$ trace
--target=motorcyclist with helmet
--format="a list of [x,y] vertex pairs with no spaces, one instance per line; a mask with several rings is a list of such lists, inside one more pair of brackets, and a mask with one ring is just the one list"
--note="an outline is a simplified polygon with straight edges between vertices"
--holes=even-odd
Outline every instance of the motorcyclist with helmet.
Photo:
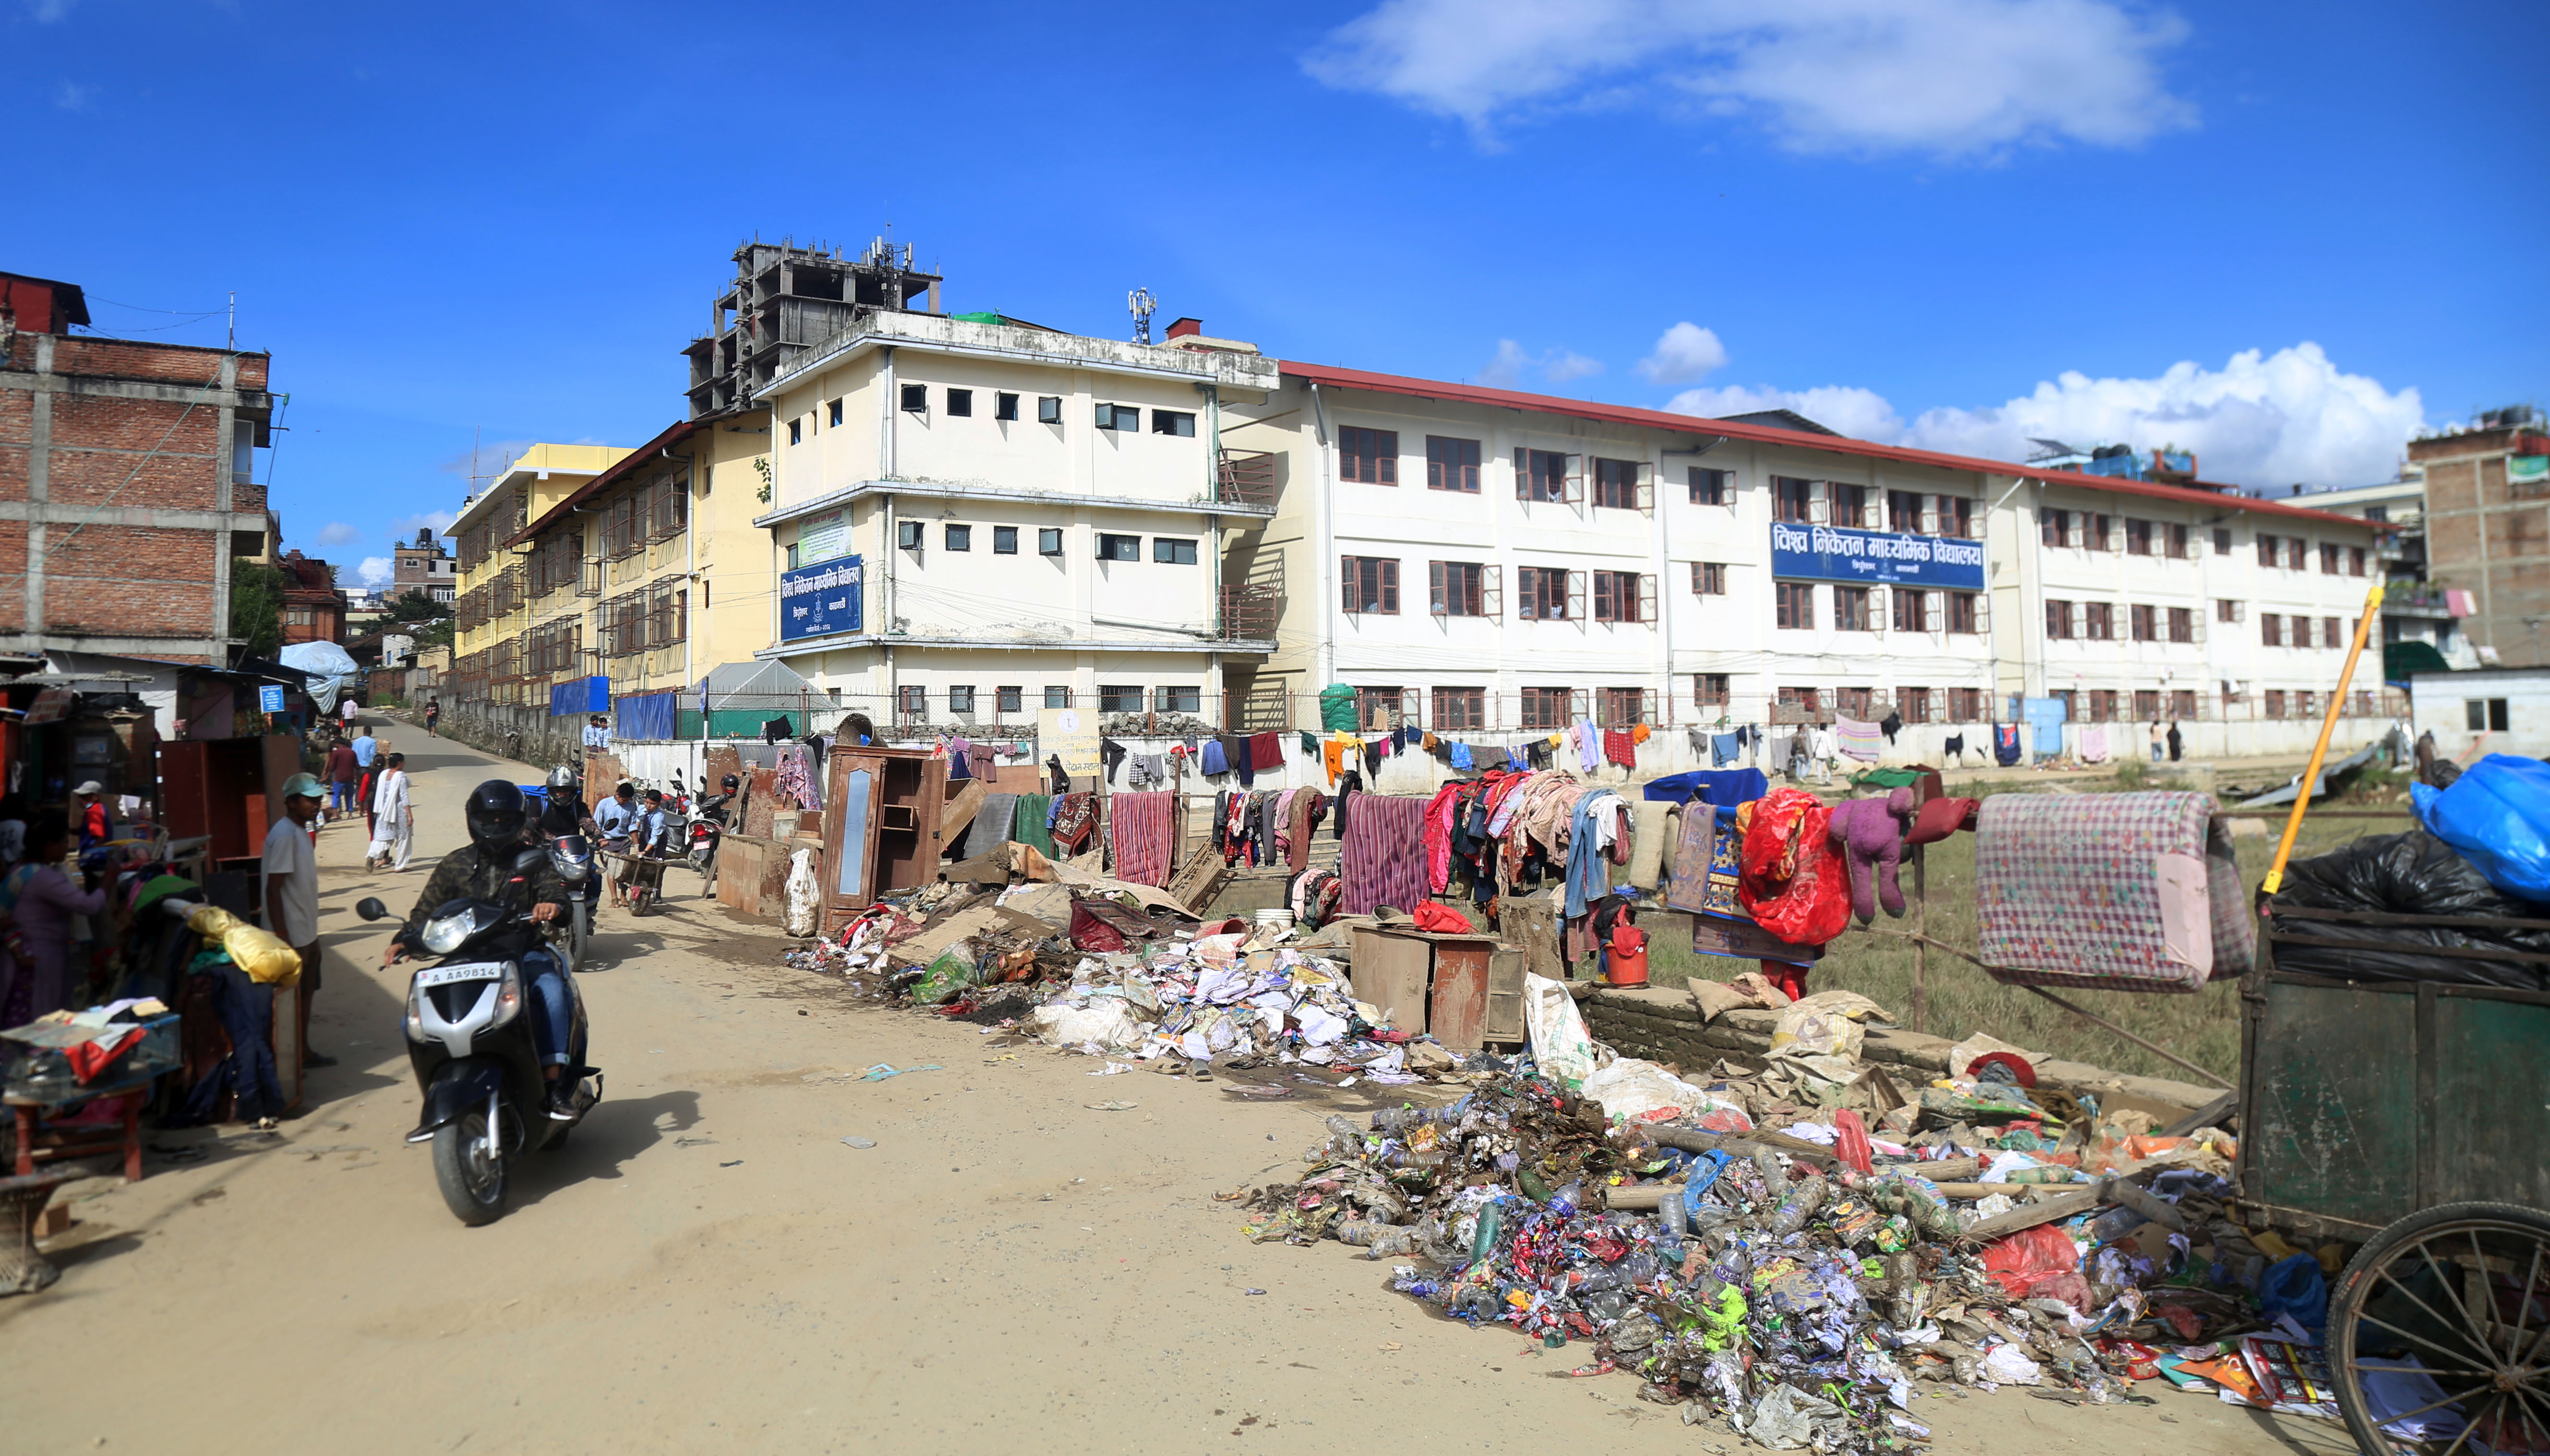
[[541,926],[542,943],[522,957],[522,974],[534,1015],[532,1028],[544,1071],[552,1116],[572,1118],[570,1101],[575,1083],[563,1074],[572,1061],[572,998],[565,981],[564,959],[548,943],[558,934],[570,893],[544,855],[518,864],[531,842],[528,803],[518,786],[502,779],[478,784],[463,804],[469,844],[443,855],[408,918],[383,954],[384,970],[404,959],[435,913],[453,900],[474,899],[529,910],[531,920]]

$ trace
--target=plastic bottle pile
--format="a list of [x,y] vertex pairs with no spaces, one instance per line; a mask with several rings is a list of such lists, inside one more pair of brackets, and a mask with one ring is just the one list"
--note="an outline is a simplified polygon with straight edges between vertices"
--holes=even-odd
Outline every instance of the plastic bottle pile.
[[[2123,1338],[2160,1327],[2142,1288],[2162,1272],[2121,1238],[2144,1220],[2114,1209],[1979,1246],[1965,1232],[1979,1216],[1907,1165],[1870,1170],[1685,1127],[1613,1123],[1599,1107],[1526,1070],[1476,1089],[1446,1109],[1384,1109],[1365,1131],[1333,1116],[1302,1182],[1259,1190],[1247,1237],[1307,1244],[1332,1237],[1395,1264],[1393,1287],[1454,1319],[1510,1326],[1550,1348],[1590,1341],[1594,1355],[1575,1374],[1631,1373],[1649,1400],[1681,1406],[1686,1422],[1718,1417],[1766,1447],[1857,1452],[1917,1449],[1928,1433],[1913,1414],[1915,1381],[2055,1386],[2094,1404],[2132,1399],[2125,1381],[2150,1375],[2151,1349]],[[2247,1301],[2218,1292],[2226,1272],[2198,1256],[2179,1271],[2193,1287],[2175,1300],[2256,1324]],[[2221,1188],[2207,1173],[2175,1169],[2172,1196]],[[1643,1176],[1663,1187],[1617,1185]]]

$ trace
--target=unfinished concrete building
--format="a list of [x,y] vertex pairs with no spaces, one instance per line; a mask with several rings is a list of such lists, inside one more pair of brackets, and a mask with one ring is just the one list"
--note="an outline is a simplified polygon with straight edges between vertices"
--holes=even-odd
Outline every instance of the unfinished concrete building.
[[739,246],[732,256],[737,270],[733,284],[714,301],[711,334],[693,340],[684,350],[689,359],[689,419],[715,419],[751,406],[754,392],[787,370],[797,355],[835,337],[868,313],[910,311],[937,313],[940,276],[916,270],[911,244],[897,246],[880,238],[854,258],[844,258],[837,248],[752,242]]
[[2521,405],[2485,413],[2470,425],[2410,442],[2407,459],[2424,473],[2428,576],[2438,587],[2467,589],[2475,594],[2477,615],[2461,624],[2485,664],[2493,666],[2534,666],[2550,662],[2550,647],[2542,631],[2550,622],[2550,431],[2536,407]]

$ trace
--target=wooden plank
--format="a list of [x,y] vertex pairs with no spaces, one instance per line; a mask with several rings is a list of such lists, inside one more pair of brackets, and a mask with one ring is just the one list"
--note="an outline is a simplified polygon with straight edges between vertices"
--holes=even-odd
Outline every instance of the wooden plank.
[[1458,1051],[1473,1051],[1483,1048],[1488,990],[1490,942],[1436,942],[1428,1014],[1428,1030],[1444,1047]]
[[939,815],[939,829],[943,844],[954,844],[962,841],[967,827],[977,815],[991,791],[980,778],[971,778],[954,785]]
[[[1965,1238],[1976,1243],[1985,1243],[2013,1233],[2096,1210],[2104,1202],[2098,1189],[2086,1189],[2080,1192],[2065,1194],[1983,1220],[1966,1230]],[[2015,1190],[2015,1186],[1994,1186]]]
[[1522,1004],[1526,955],[1519,946],[1499,945],[1490,954],[1486,1006],[1482,1033],[1485,1040],[1500,1043],[1519,1043],[1526,1039]]
[[1201,915],[1233,876],[1232,867],[1218,853],[1206,848],[1190,855],[1172,876],[1164,890],[1191,912]]
[[1359,925],[1353,932],[1350,985],[1354,998],[1382,1010],[1396,1029],[1416,1033],[1426,1031],[1427,988],[1432,948],[1424,942]]

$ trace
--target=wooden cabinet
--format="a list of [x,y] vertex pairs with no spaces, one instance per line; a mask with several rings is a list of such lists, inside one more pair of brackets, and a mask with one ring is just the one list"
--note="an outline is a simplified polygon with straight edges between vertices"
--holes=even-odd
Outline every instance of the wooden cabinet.
[[940,811],[945,801],[945,761],[923,750],[867,746],[835,750],[830,763],[825,818],[825,934],[834,934],[880,896],[927,885],[937,877],[941,855]]
[[1481,1050],[1488,1040],[1520,1040],[1521,950],[1502,945],[1491,935],[1437,934],[1406,928],[1358,925],[1353,931],[1350,982],[1354,997],[1386,1013],[1397,1030],[1430,1033],[1443,1047],[1458,1051]]
[[298,739],[277,734],[215,740],[163,740],[157,744],[162,823],[173,837],[209,836],[214,861],[259,857],[267,829],[283,812],[278,790],[286,779],[301,770]]

